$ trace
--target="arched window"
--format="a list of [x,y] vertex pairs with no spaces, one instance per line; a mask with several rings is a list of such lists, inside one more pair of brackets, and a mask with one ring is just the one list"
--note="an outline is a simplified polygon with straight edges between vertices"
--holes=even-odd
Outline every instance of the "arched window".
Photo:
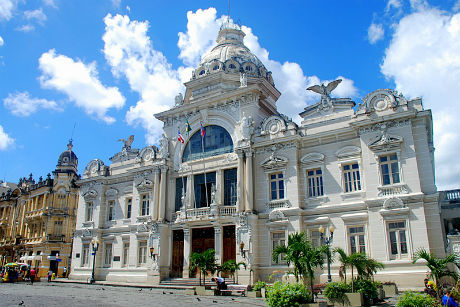
[[219,126],[214,125],[210,125],[205,127],[205,136],[202,143],[201,131],[199,130],[191,137],[184,150],[182,158],[183,162],[197,159],[204,158],[226,153],[229,153],[233,151],[233,143],[230,134],[223,128]]

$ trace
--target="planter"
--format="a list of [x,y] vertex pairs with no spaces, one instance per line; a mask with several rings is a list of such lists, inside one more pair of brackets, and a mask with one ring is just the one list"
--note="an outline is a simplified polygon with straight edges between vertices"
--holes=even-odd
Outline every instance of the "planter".
[[335,301],[333,302],[329,300],[327,300],[327,304],[330,305],[338,306],[343,307],[359,307],[364,305],[364,301],[362,293],[345,293],[345,298],[344,303],[339,302]]
[[398,290],[396,284],[383,284],[382,286],[383,288],[385,298],[386,297],[393,297],[397,295],[398,294]]
[[195,289],[187,289],[185,292],[186,295],[196,295]]
[[384,299],[385,295],[385,293],[382,287],[378,287],[378,300],[382,301]]
[[266,288],[265,287],[261,289],[261,294],[264,299],[266,296]]
[[208,286],[197,286],[196,285],[195,290],[196,295],[203,296],[214,296],[214,290],[210,289],[212,288]]
[[257,291],[248,291],[247,293],[247,297],[252,298],[257,298],[262,297],[261,291],[259,290]]
[[325,302],[315,302],[317,303],[313,303],[301,304],[300,307],[327,307],[327,303]]

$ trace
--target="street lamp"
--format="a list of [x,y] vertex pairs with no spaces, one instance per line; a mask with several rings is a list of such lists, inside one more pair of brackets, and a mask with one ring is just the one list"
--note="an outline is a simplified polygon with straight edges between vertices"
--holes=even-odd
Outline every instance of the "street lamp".
[[246,259],[246,254],[244,248],[245,245],[243,241],[240,243],[240,253],[243,259]]
[[154,253],[154,248],[152,245],[150,248],[150,255],[153,261],[157,260],[156,259],[156,255]]
[[99,246],[99,241],[96,239],[94,239],[91,241],[93,253],[93,260],[92,273],[90,281],[90,284],[94,284],[95,282],[95,268],[96,254],[98,250]]
[[[321,240],[322,244],[324,244],[328,246],[332,244],[333,239],[333,235],[335,230],[334,226],[331,225],[329,228],[329,237],[324,237],[325,229],[322,225],[321,225],[318,230],[319,231],[321,236]],[[331,275],[330,264],[331,258],[330,260],[329,250],[326,254],[327,258],[328,279],[328,283],[330,283],[332,280]]]

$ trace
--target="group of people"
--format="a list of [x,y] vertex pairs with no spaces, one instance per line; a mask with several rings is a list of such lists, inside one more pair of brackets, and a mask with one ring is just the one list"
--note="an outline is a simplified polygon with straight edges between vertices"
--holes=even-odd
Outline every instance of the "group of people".
[[[442,299],[441,304],[442,306],[451,307],[459,307],[458,303],[456,302],[454,297],[453,296],[453,287],[450,287],[442,290]],[[427,294],[435,298],[437,298],[438,294],[438,289],[435,283],[427,278],[424,281],[425,286],[424,291]]]

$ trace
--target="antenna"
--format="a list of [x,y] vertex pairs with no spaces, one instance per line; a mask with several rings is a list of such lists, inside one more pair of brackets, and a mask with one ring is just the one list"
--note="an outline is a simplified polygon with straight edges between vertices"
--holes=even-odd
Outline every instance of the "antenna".
[[230,23],[230,0],[228,0],[228,13],[227,22]]
[[76,122],[74,122],[74,125],[72,131],[70,140],[73,140],[73,137],[76,125]]

